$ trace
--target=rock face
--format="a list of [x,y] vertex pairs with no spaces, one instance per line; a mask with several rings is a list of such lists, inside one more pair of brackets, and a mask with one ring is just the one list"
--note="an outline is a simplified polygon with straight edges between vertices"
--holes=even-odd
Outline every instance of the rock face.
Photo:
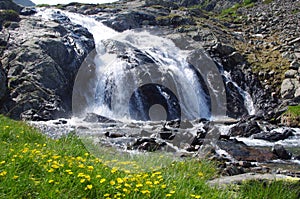
[[7,87],[6,83],[7,79],[6,80],[6,75],[3,70],[2,67],[1,62],[0,65],[0,103],[2,99],[4,96],[5,96]]
[[41,20],[37,17],[26,17],[15,27],[8,27],[10,38],[7,45],[7,49],[4,54],[2,61],[3,67],[7,73],[9,92],[1,107],[1,112],[6,112],[5,108],[9,110],[8,113],[12,118],[20,119],[39,120],[48,120],[60,116],[66,116],[70,114],[71,106],[71,99],[73,83],[78,69],[86,56],[94,47],[93,37],[85,28],[72,25],[68,19],[58,12],[55,17],[57,22]]

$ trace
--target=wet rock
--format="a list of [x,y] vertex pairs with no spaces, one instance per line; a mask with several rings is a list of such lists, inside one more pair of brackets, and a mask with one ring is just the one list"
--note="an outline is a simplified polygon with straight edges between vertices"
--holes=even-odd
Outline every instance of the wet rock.
[[273,148],[272,149],[273,153],[277,156],[279,156],[277,157],[284,160],[288,160],[291,159],[292,155],[292,154],[287,151],[283,146],[279,144],[275,144]]
[[264,149],[260,149],[253,147],[248,146],[242,142],[240,142],[234,139],[235,140],[222,141],[218,141],[216,145],[220,147],[220,149],[224,150],[229,154],[235,159],[239,161],[262,162],[264,162],[276,159],[276,156],[270,151]]
[[116,121],[100,115],[98,115],[94,113],[87,113],[87,114],[83,121],[87,122],[96,123],[115,123]]
[[282,133],[274,131],[268,132],[264,132],[257,134],[253,135],[254,140],[255,139],[259,139],[266,140],[271,142],[275,142],[277,141],[286,139],[290,137],[290,136],[294,136],[293,131],[292,129],[287,129],[282,132]]
[[147,151],[151,152],[156,151],[162,149],[162,147],[166,146],[166,143],[164,142],[160,142],[158,141],[154,138],[140,138],[132,145],[133,149]]
[[104,134],[106,137],[113,138],[118,138],[123,137],[126,135],[123,133],[117,133],[111,132],[107,132]]
[[252,135],[260,133],[262,130],[256,121],[241,121],[240,123],[233,127],[229,130],[229,135],[232,136],[246,137],[250,137]]
[[35,8],[24,7],[26,8],[23,8],[20,12],[21,15],[28,16],[38,13],[37,12]]

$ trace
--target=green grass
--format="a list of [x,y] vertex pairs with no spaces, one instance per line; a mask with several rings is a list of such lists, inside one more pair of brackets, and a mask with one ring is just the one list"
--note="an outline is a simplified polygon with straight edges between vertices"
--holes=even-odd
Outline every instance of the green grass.
[[298,106],[289,106],[288,108],[288,112],[292,114],[294,116],[300,116],[300,105],[296,105]]
[[[240,186],[238,190],[232,188],[220,189],[209,187],[206,182],[217,175],[216,163],[204,160],[188,159],[171,159],[161,154],[151,156],[143,155],[131,158],[115,155],[114,151],[90,146],[88,140],[80,139],[73,134],[58,140],[53,140],[44,136],[37,130],[21,122],[14,121],[0,115],[0,198],[118,198],[126,198],[130,199],[139,198],[209,198],[251,198],[253,194],[273,193],[269,198],[276,195],[282,198],[293,198],[297,192],[295,183],[280,184],[261,188],[261,183],[254,184],[248,183]],[[295,191],[287,194],[287,190],[295,186]],[[146,167],[149,162],[157,162],[156,164]],[[159,165],[158,162],[169,162]],[[280,191],[277,186],[281,187]]]

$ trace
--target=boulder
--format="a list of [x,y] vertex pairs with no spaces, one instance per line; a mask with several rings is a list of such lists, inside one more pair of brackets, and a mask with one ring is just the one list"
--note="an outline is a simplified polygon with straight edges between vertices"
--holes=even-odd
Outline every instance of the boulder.
[[47,21],[40,19],[35,16],[25,17],[19,24],[19,28],[15,30],[10,30],[10,40],[8,41],[7,48],[4,53],[2,61],[3,67],[7,70],[8,86],[10,89],[9,97],[3,102],[6,109],[0,106],[0,112],[9,112],[11,117],[16,119],[39,120],[46,120],[53,119],[57,117],[65,117],[71,114],[72,96],[72,89],[77,72],[81,64],[88,53],[94,49],[94,43],[93,36],[84,28],[80,26],[71,24],[69,19],[58,12],[54,15],[55,21]]
[[264,132],[257,134],[253,135],[254,140],[255,139],[259,139],[266,140],[271,142],[275,142],[277,141],[286,139],[290,137],[290,136],[294,136],[293,131],[292,129],[287,129],[282,132],[282,133],[274,131],[268,132]]
[[229,135],[232,136],[246,137],[250,137],[252,135],[260,133],[262,130],[259,126],[257,122],[255,121],[241,121],[240,123],[233,127],[229,130]]
[[264,162],[276,159],[276,156],[270,151],[264,149],[260,149],[253,147],[248,146],[242,142],[238,141],[234,139],[235,140],[229,140],[223,141],[225,140],[219,141],[217,142],[217,146],[221,148],[220,149],[224,150],[229,154],[236,160],[241,161],[260,162]]
[[300,83],[298,79],[294,78],[286,78],[288,79],[284,79],[281,85],[281,89],[280,94],[281,92],[281,97],[284,99],[292,99],[294,96],[296,90],[300,87]]
[[[7,88],[7,83],[6,83],[7,81],[5,73],[3,69],[2,70],[2,65],[0,61],[0,103],[2,99],[5,96]],[[0,104],[1,106],[1,102]]]
[[279,144],[275,144],[272,149],[273,153],[278,156],[278,158],[285,160],[287,160],[291,159],[292,155],[292,154],[287,151],[283,146]]

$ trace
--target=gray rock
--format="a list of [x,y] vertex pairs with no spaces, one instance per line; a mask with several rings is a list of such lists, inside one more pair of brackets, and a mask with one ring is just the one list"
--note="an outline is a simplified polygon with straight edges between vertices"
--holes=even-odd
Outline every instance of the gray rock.
[[[11,38],[8,43],[8,48],[4,53],[2,61],[3,66],[7,71],[8,85],[10,89],[9,95],[4,102],[5,107],[8,109],[11,117],[17,119],[40,120],[46,120],[69,115],[71,110],[71,104],[72,89],[76,74],[82,62],[87,55],[94,47],[94,43],[92,35],[83,27],[72,25],[68,19],[57,12],[56,21],[44,21],[33,16],[24,18],[19,24],[21,26],[16,30],[10,30]],[[0,107],[2,113],[7,111]]]
[[300,68],[300,64],[295,60],[293,61],[292,61],[290,65],[290,69],[298,70]]
[[35,6],[35,3],[31,2],[33,1],[27,0],[13,0],[13,2],[22,6]]
[[273,148],[272,149],[273,153],[279,157],[281,159],[286,160],[291,159],[292,155],[288,152],[286,150],[283,146],[279,144],[275,144]]
[[294,97],[295,93],[295,92],[300,86],[299,80],[298,80],[294,78],[293,79],[289,78],[288,79],[284,79],[281,86],[281,97],[284,99],[290,99]]
[[6,84],[7,78],[6,80],[6,76],[2,68],[2,65],[0,61],[0,101],[1,103],[1,99],[5,96],[7,88]]
[[289,69],[291,70],[286,71],[285,74],[285,78],[295,78],[298,72],[296,71],[298,70]]

